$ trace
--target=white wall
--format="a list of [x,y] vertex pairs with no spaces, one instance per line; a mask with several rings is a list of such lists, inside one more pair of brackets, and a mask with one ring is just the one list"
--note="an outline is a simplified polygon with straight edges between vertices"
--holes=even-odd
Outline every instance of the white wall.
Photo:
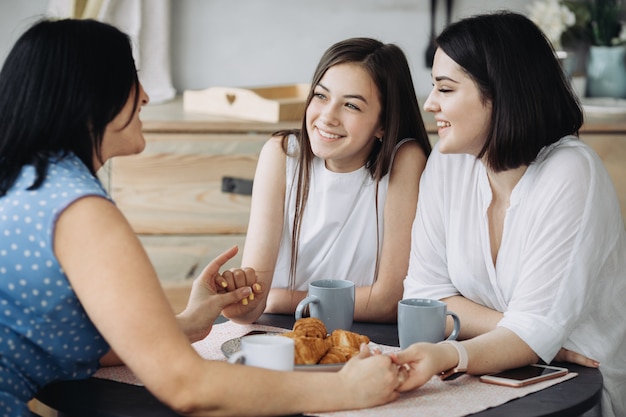
[[[430,0],[193,0],[180,1],[173,0],[172,22],[173,26],[173,81],[176,88],[202,89],[213,85],[234,86],[247,86],[299,82],[308,82],[321,55],[332,43],[353,36],[373,37],[385,42],[395,43],[403,49],[408,57],[418,94],[425,95],[430,89],[430,69],[424,66],[424,54],[429,35]],[[490,9],[503,8],[525,11],[527,0],[456,0],[454,18]],[[444,2],[440,0],[439,31],[444,24]]]
[[30,0],[26,1],[18,0],[0,0],[0,63],[3,63],[6,56],[16,40],[28,27],[45,14],[47,2],[46,0]]
[[[429,70],[424,64],[424,55],[429,35],[429,0],[171,0],[171,38],[172,78],[175,89],[180,92],[186,89],[200,89],[212,86],[256,86],[287,83],[308,82],[321,55],[332,43],[353,36],[366,36],[397,44],[404,50],[409,60],[418,95],[426,95],[431,86]],[[3,0],[0,4],[0,62],[4,61],[6,54],[19,35],[33,22],[45,13],[47,0]],[[453,19],[484,11],[505,8],[525,12],[528,0],[456,0]],[[444,22],[444,2],[440,0],[438,32],[442,29]]]

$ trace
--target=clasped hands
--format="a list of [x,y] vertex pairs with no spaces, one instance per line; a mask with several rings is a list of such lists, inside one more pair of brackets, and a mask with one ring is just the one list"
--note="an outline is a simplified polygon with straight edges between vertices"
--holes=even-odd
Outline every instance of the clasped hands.
[[[200,340],[208,335],[216,318],[221,314],[228,316],[230,311],[233,315],[245,313],[257,307],[263,288],[258,282],[255,270],[251,268],[233,268],[220,273],[220,268],[238,252],[238,248],[234,246],[221,254],[208,264],[194,281],[187,306],[178,316],[181,325],[191,341]],[[397,367],[398,383],[397,391],[402,392],[412,390],[425,384],[435,375],[439,373],[441,366],[438,362],[438,345],[426,343],[417,343],[402,351],[388,354],[392,365]],[[598,362],[575,352],[563,348],[554,359],[560,362],[569,362],[590,367],[599,367]],[[381,354],[380,350],[362,349],[361,358],[373,355]]]
[[210,333],[213,323],[223,311],[233,308],[250,309],[255,299],[255,294],[259,294],[262,290],[261,285],[256,282],[256,273],[252,268],[233,269],[220,273],[220,270],[225,263],[237,254],[238,248],[234,246],[215,258],[207,265],[193,282],[189,298],[185,310],[176,316],[184,332],[192,342],[202,339]]
[[[445,355],[441,344],[427,343],[416,343],[403,350],[387,354],[390,358],[392,363],[398,367],[398,374],[399,386],[395,389],[399,392],[411,391],[424,385],[434,376],[440,374],[445,370],[449,368],[449,364],[445,364]],[[583,355],[567,349],[562,348],[557,355],[554,360],[558,362],[565,362],[574,363],[583,366],[597,368],[600,363]],[[372,349],[371,355],[378,355],[382,354],[381,349]]]

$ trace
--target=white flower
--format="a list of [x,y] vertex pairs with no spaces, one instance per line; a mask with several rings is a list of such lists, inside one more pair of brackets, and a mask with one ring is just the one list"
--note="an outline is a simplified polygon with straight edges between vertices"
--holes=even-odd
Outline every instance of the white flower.
[[625,22],[621,22],[621,29],[620,33],[618,37],[613,39],[612,42],[615,45],[619,45],[626,44],[626,26]]
[[561,45],[561,37],[565,30],[575,24],[576,20],[576,16],[567,6],[560,4],[558,0],[546,0],[544,1],[537,1],[531,4],[528,8],[530,13],[529,18],[542,30],[553,45],[554,49],[560,49]]

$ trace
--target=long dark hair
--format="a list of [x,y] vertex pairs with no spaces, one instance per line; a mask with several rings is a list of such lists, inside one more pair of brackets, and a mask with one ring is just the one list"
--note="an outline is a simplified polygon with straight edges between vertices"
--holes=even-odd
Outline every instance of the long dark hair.
[[92,20],[42,20],[35,24],[20,37],[8,55],[0,74],[0,196],[4,195],[12,186],[24,165],[34,165],[36,172],[36,179],[29,189],[37,189],[44,182],[50,157],[62,157],[73,152],[95,175],[94,154],[102,163],[101,146],[104,132],[107,125],[122,109],[132,91],[135,91],[135,109],[138,104],[138,80],[129,37],[113,26]]
[[[379,91],[381,103],[380,121],[385,135],[383,142],[376,141],[366,163],[372,178],[378,182],[389,172],[393,153],[399,141],[406,138],[414,138],[427,156],[431,153],[431,146],[424,126],[407,60],[402,50],[394,44],[385,44],[372,38],[351,38],[339,42],[331,46],[322,56],[314,73],[306,104],[307,108],[313,97],[314,90],[328,69],[336,65],[347,63],[357,63],[369,74]],[[295,268],[297,263],[298,245],[302,219],[309,191],[311,165],[314,157],[310,144],[307,128],[306,111],[302,121],[301,129],[275,132],[275,136],[283,136],[283,148],[287,154],[288,135],[295,134],[298,140],[298,170],[297,174],[296,207],[293,226],[290,277],[290,282],[295,282]]]
[[580,103],[558,60],[550,43],[538,27],[523,15],[507,11],[498,12],[470,17],[459,21],[447,27],[436,39],[437,46],[462,68],[476,84],[483,100],[492,102],[491,126],[485,143],[478,157],[486,159],[486,163],[496,172],[515,168],[532,163],[541,149],[567,135],[577,135],[584,119]]

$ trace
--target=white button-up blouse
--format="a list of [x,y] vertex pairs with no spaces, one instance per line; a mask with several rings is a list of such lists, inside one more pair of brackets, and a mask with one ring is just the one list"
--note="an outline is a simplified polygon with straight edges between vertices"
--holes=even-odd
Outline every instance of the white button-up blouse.
[[602,162],[593,150],[575,137],[566,137],[543,149],[514,188],[505,219],[501,244],[495,265],[491,256],[487,215],[492,196],[485,166],[472,155],[442,155],[435,146],[421,180],[419,200],[412,235],[412,246],[409,270],[405,283],[404,298],[422,297],[438,299],[458,295],[505,314],[498,325],[512,330],[547,363],[564,347],[600,361],[605,384],[603,415],[614,415],[607,408],[613,407],[615,415],[626,415],[626,403],[626,234],[614,186]]

